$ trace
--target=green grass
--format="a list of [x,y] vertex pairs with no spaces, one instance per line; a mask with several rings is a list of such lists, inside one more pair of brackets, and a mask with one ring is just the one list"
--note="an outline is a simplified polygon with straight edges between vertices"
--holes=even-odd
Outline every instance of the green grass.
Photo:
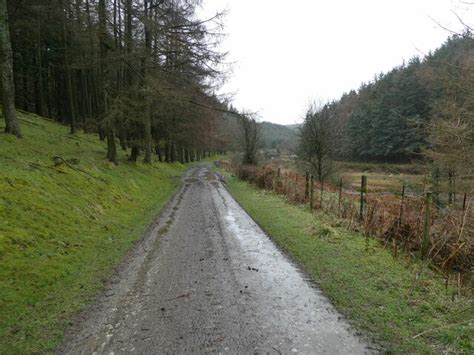
[[[356,326],[372,335],[388,353],[474,353],[474,305],[472,299],[452,297],[454,290],[450,288],[446,289],[442,277],[420,263],[408,261],[406,255],[396,259],[376,241],[363,238],[360,234],[348,232],[340,226],[340,222],[322,213],[310,213],[306,208],[289,204],[280,196],[257,189],[233,177],[228,177],[228,185],[231,193],[247,211],[271,236],[276,243],[302,265],[341,312],[347,315]],[[429,331],[415,338],[416,334]]]
[[[0,354],[43,353],[51,351],[61,339],[65,328],[76,313],[89,303],[130,247],[144,232],[154,217],[179,186],[179,178],[187,167],[180,164],[128,164],[123,153],[118,167],[105,161],[105,144],[94,135],[80,134],[73,136],[68,133],[68,128],[33,115],[18,113],[25,138],[20,139],[0,133]],[[65,164],[55,167],[52,159],[56,155],[68,160],[75,158],[80,161],[71,167]],[[2,119],[0,129],[3,133]]]

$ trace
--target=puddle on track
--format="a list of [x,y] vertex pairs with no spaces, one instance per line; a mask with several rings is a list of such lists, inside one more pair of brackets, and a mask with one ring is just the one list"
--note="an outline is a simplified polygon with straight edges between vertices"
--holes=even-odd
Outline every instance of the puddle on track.
[[360,354],[377,352],[353,330],[348,322],[337,311],[315,285],[305,277],[293,262],[288,259],[230,195],[222,185],[213,191],[213,198],[219,212],[229,245],[230,257],[239,282],[245,286],[252,298],[251,307],[255,309],[262,327],[271,329],[272,337],[281,339],[278,345],[280,351],[298,353]]
[[218,178],[207,167],[197,166],[187,171],[182,188],[141,243],[135,247],[122,268],[108,286],[108,290],[74,328],[70,330],[62,347],[56,353],[111,353],[172,354],[176,353],[287,354],[360,354],[377,352],[374,347],[356,332],[321,293],[275,245],[229,194]]

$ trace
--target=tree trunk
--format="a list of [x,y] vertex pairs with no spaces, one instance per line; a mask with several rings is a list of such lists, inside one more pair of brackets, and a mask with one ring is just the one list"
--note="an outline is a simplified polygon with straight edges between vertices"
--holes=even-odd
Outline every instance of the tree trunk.
[[[145,144],[145,155],[144,162],[150,164],[151,164],[152,160],[152,145],[151,122],[153,113],[152,108],[153,103],[151,99],[146,97],[143,98],[146,103],[147,107],[147,112],[145,112],[144,122]],[[144,27],[145,31],[145,57],[142,62],[143,68],[142,67],[143,77],[146,78],[147,76],[147,71],[146,67],[151,59],[151,42],[150,23],[149,14],[150,16],[149,5],[149,1],[145,0],[144,3],[145,23]],[[145,80],[142,81],[142,87],[147,85]]]
[[180,161],[183,165],[185,162],[185,154],[184,149],[181,145],[179,149],[180,155]]
[[119,130],[119,135],[118,133],[120,144],[122,149],[125,150],[128,148],[128,143],[126,137],[126,135],[123,129]]
[[[132,0],[125,0],[125,41],[126,55],[125,60],[128,62],[130,55],[131,57],[133,43],[132,34]],[[130,87],[132,83],[132,75],[131,70],[128,66],[125,73],[125,78],[126,86]]]
[[41,42],[41,13],[38,6],[38,19],[37,40],[37,44],[36,42],[37,47],[36,60],[37,72],[35,76],[35,113],[41,116],[43,115],[44,94],[43,85],[43,70],[42,65]]
[[53,78],[51,74],[51,68],[48,62],[48,57],[47,60],[47,105],[48,117],[53,118],[53,107],[54,93]]
[[[63,53],[66,91],[67,103],[67,108],[69,112],[70,116],[70,133],[75,134],[77,130],[76,123],[76,116],[74,99],[73,92],[73,85],[72,80],[71,67],[69,61],[68,38],[66,24],[68,21],[67,14],[63,12],[62,17]],[[63,0],[60,0],[59,3],[61,11],[64,11]]]
[[28,94],[27,92],[28,90],[26,66],[27,64],[25,60],[24,55],[20,54],[21,70],[21,95],[20,93],[21,101],[21,106],[23,110],[28,111],[28,100],[27,98]]
[[190,157],[189,150],[187,149],[185,149],[185,163],[189,163],[190,161]]
[[163,162],[163,158],[160,146],[160,144],[158,143],[155,148],[156,153],[158,156],[159,162]]
[[107,153],[107,159],[115,164],[117,164],[117,152],[115,136],[115,131],[114,129],[110,129],[108,130],[107,139],[107,148],[108,146]]
[[[151,114],[149,111],[148,113],[144,113],[148,116],[145,120],[144,129],[145,127],[145,153],[144,162],[148,164],[152,164],[152,146],[151,125],[151,120],[150,118]],[[150,105],[149,104],[149,109],[151,109]]]
[[2,109],[6,127],[5,132],[15,135],[19,138],[21,138],[21,132],[16,115],[15,106],[15,95],[13,73],[13,61],[10,37],[8,25],[7,2],[6,0],[0,0],[0,51],[0,60],[2,79]]
[[171,162],[175,162],[176,160],[176,154],[175,143],[173,142],[171,143],[170,144],[170,160]]
[[168,140],[166,140],[165,145],[165,161],[166,163],[170,163],[170,151],[171,153],[170,145],[170,141]]
[[140,154],[140,150],[139,146],[135,145],[133,145],[131,149],[131,154],[129,160],[130,161],[134,163],[136,163],[139,155]]

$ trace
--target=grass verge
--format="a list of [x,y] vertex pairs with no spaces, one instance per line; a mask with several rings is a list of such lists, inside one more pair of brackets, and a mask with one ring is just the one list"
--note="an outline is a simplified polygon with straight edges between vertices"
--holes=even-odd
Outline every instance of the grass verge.
[[[135,240],[142,236],[149,224],[179,186],[179,178],[187,167],[180,164],[128,164],[124,155],[118,167],[105,161],[105,144],[94,135],[83,134],[69,135],[68,128],[30,114],[18,113],[24,136],[22,140],[0,133],[0,354],[49,353],[62,338],[63,332],[74,314],[90,302]],[[70,163],[56,166],[51,159],[58,155]]]
[[288,204],[283,197],[258,189],[229,175],[228,182],[229,190],[237,200],[283,250],[292,256],[316,281],[324,292],[341,312],[347,315],[357,327],[372,334],[388,353],[474,353],[474,305],[472,299],[453,297],[454,290],[445,287],[442,277],[429,269],[420,262],[408,260],[408,256],[402,256],[396,259],[375,240],[368,240],[359,234],[350,232],[341,227],[338,220],[319,212],[310,213],[307,208]]

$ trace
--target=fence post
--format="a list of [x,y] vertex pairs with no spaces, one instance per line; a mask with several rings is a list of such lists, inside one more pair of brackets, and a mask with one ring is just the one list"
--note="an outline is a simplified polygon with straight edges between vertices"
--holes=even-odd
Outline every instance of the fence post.
[[310,210],[313,210],[314,204],[314,199],[313,201],[314,195],[314,180],[312,175],[311,174],[310,181],[310,192],[309,190],[310,198]]
[[434,200],[434,204],[435,208],[439,208],[440,206],[439,186],[440,172],[438,167],[435,167],[435,168],[432,174],[433,176],[433,188]]
[[463,202],[462,211],[466,211],[467,203],[467,193],[464,193]]
[[425,204],[425,211],[424,222],[423,237],[421,249],[421,255],[424,259],[427,255],[430,241],[430,237],[431,215],[432,195],[431,191],[426,193]]
[[342,200],[341,201],[342,197],[342,190],[343,180],[341,176],[339,183],[339,187],[338,204],[338,213],[340,213],[341,204]]
[[365,196],[367,192],[367,177],[366,175],[362,175],[361,181],[361,185],[360,204],[360,214],[359,218],[361,222],[362,221],[364,216],[364,210],[366,202],[365,200]]
[[401,196],[400,208],[399,212],[398,225],[398,231],[401,227],[402,221],[403,209],[403,205],[405,193],[405,186],[403,183],[402,187]]
[[305,173],[305,200],[308,200],[309,196],[309,182],[310,176],[309,178],[309,173],[307,170]]
[[272,168],[272,190],[275,191],[276,187],[276,179],[275,175],[276,175],[274,170]]
[[278,168],[277,171],[276,187],[276,191],[279,193],[281,193],[281,168]]
[[299,178],[299,174],[296,172],[295,171],[294,178],[295,178],[294,181],[294,189],[293,187],[294,194],[296,201],[298,198],[298,188]]

